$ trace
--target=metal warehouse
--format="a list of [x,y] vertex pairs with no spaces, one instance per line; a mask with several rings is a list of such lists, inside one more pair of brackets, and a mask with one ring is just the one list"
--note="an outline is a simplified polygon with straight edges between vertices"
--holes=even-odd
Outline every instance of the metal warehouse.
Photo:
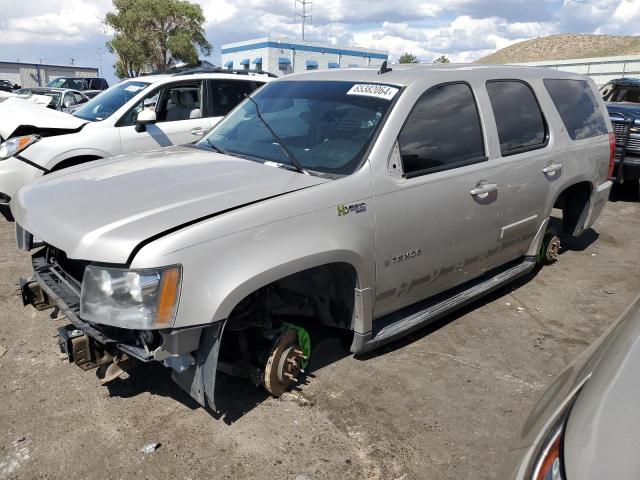
[[261,69],[277,75],[302,72],[309,70],[337,68],[374,67],[380,65],[389,58],[387,52],[357,47],[339,47],[335,45],[291,41],[284,39],[276,39],[267,37],[230,44],[222,45],[222,66],[231,69]]
[[516,65],[541,66],[574,73],[582,74],[591,77],[598,86],[601,86],[613,79],[624,77],[640,77],[640,55],[628,55],[622,56],[599,57],[535,62],[516,63]]
[[24,87],[44,86],[51,80],[57,77],[63,76],[76,77],[94,77],[98,76],[98,69],[91,67],[83,67],[72,65],[62,65],[40,64],[16,62],[6,62],[0,61],[0,80],[7,80],[14,84]]

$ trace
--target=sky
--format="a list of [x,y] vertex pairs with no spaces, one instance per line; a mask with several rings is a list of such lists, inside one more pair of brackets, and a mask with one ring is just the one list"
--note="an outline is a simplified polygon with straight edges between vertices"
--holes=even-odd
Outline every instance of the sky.
[[[406,51],[412,53],[425,63],[441,55],[446,55],[450,60],[463,62],[472,61],[514,43],[527,39],[557,33],[588,33],[622,35],[640,35],[640,0],[322,0],[313,0],[312,19],[306,30],[306,41],[325,42],[341,46],[354,45],[388,51],[393,61]],[[52,2],[37,0],[0,0],[0,61],[43,62],[68,65],[73,61],[77,65],[99,67],[104,77],[111,81],[115,79],[113,71],[114,56],[108,53],[105,44],[111,33],[102,25],[105,14],[113,8],[110,0],[59,0]],[[216,64],[220,63],[220,45],[227,43],[272,35],[300,40],[300,25],[294,14],[294,0],[196,0],[202,6],[206,19],[206,35],[215,50],[209,60]]]

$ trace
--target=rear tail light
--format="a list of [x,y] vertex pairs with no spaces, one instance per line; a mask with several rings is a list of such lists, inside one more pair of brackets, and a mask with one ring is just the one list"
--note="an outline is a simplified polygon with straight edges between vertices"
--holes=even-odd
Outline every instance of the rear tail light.
[[610,134],[609,132],[610,152],[608,178],[612,178],[613,176],[614,169],[615,165],[615,159],[616,141],[615,134],[611,132]]

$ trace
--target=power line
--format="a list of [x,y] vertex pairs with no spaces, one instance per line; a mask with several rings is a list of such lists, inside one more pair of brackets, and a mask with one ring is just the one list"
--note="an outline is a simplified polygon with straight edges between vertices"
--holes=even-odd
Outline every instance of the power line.
[[[303,42],[305,39],[305,27],[307,20],[312,21],[312,13],[311,15],[313,5],[312,1],[306,0],[295,0],[295,6],[294,4],[295,14],[295,19],[300,18],[301,22],[302,40]],[[299,7],[301,8],[301,12],[299,11]]]

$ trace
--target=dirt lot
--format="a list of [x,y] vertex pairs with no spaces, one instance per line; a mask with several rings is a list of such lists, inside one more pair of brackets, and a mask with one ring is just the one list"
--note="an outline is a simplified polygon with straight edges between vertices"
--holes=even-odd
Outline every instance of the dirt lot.
[[[13,225],[0,224],[0,478],[101,478],[358,479],[481,479],[494,477],[511,437],[515,436],[536,399],[557,373],[613,322],[640,290],[640,257],[637,252],[640,229],[640,205],[628,194],[618,201],[609,203],[594,229],[580,241],[568,244],[558,263],[412,337],[362,360],[348,355],[337,341],[321,341],[314,356],[314,371],[299,393],[282,399],[268,398],[261,390],[231,381],[224,382],[226,397],[224,414],[217,418],[200,408],[168,380],[166,368],[139,369],[108,387],[101,387],[92,372],[84,372],[60,359],[54,331],[65,319],[50,319],[50,313],[22,307],[15,283],[17,275],[29,274],[28,257],[14,249]],[[141,448],[152,441],[162,444],[154,453],[142,454]]]

